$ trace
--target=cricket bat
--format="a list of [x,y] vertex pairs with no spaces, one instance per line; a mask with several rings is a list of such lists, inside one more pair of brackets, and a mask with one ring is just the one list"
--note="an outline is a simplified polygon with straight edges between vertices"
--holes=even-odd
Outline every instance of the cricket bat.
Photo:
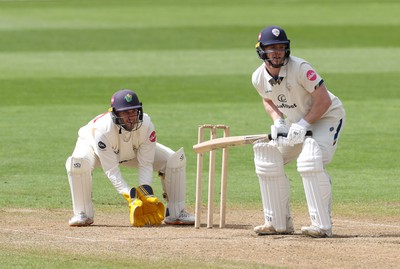
[[224,137],[210,140],[203,142],[200,143],[193,146],[193,150],[197,153],[202,153],[217,149],[243,145],[247,144],[251,144],[260,139],[266,139],[271,140],[271,139],[270,135],[266,134],[259,134],[257,135],[234,136],[228,137]]
[[[270,134],[258,134],[256,135],[234,136],[218,138],[199,143],[193,146],[193,150],[197,153],[202,153],[217,149],[225,148],[234,146],[238,146],[247,144],[251,144],[260,139],[265,139],[266,143],[272,139]],[[312,132],[307,130],[306,136],[311,136]],[[287,136],[287,134],[283,134],[279,133],[278,136]]]

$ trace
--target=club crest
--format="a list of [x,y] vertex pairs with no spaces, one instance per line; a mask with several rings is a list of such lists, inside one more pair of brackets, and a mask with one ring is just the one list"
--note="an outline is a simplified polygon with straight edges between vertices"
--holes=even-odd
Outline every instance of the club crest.
[[132,101],[132,95],[130,94],[127,94],[127,96],[126,94],[124,98],[128,103]]
[[272,34],[276,36],[277,38],[280,34],[280,30],[276,28],[275,27],[272,31]]

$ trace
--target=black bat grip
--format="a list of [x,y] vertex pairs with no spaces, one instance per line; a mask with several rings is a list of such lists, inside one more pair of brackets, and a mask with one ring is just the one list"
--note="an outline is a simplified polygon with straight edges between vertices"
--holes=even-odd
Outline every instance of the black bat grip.
[[[279,138],[279,136],[283,137],[287,137],[288,134],[286,133],[278,133],[277,135]],[[306,136],[312,136],[312,132],[313,131],[309,130],[306,132]],[[271,140],[272,140],[272,138],[271,134],[268,134],[268,139]]]

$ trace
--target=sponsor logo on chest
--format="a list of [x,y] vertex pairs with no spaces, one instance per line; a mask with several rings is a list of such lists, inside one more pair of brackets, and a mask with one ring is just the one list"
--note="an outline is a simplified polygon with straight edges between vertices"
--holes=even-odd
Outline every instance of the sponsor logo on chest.
[[297,107],[297,105],[295,103],[291,104],[287,104],[287,99],[285,95],[283,94],[281,94],[277,96],[278,103],[277,106],[279,108],[292,109]]

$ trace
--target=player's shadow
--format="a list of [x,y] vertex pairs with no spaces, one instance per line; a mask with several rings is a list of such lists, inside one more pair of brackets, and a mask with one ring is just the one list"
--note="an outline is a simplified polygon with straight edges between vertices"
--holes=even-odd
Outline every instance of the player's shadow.
[[334,233],[333,238],[400,238],[400,233],[396,233],[394,234],[384,234],[366,235],[361,234],[359,235],[349,235],[335,234]]
[[[258,235],[254,234],[254,237],[269,237],[275,239],[286,239],[292,237],[300,237],[312,239],[338,239],[361,238],[400,238],[400,233],[386,234],[364,235],[366,234],[353,234],[349,235],[343,234],[335,234],[330,238],[313,238],[303,235],[299,232],[295,232],[294,234],[283,235]],[[220,228],[218,224],[213,224],[212,228],[208,228],[206,224],[201,224],[200,227],[201,229],[220,230],[226,229],[241,230],[246,230],[253,231],[253,225],[233,224],[226,224],[224,228]],[[148,226],[137,228],[140,229],[157,229],[162,228],[191,229],[195,229],[194,225],[170,225],[162,224],[159,226]],[[124,225],[102,224],[93,224],[89,226],[79,227],[88,229],[93,228],[121,228],[130,229],[135,228],[128,224]]]
[[89,227],[96,228],[103,228],[101,227],[110,228],[132,228],[132,226],[127,224],[128,225],[121,225],[105,224],[93,224],[89,226],[85,226],[84,228],[91,228]]
[[[212,228],[208,228],[210,229],[229,229],[244,230],[253,229],[253,226],[251,225],[233,224],[226,224],[225,227],[221,228],[219,226],[219,224],[213,224]],[[202,224],[201,223],[200,228],[204,228],[208,229],[207,224]],[[193,228],[195,226],[188,226]]]

